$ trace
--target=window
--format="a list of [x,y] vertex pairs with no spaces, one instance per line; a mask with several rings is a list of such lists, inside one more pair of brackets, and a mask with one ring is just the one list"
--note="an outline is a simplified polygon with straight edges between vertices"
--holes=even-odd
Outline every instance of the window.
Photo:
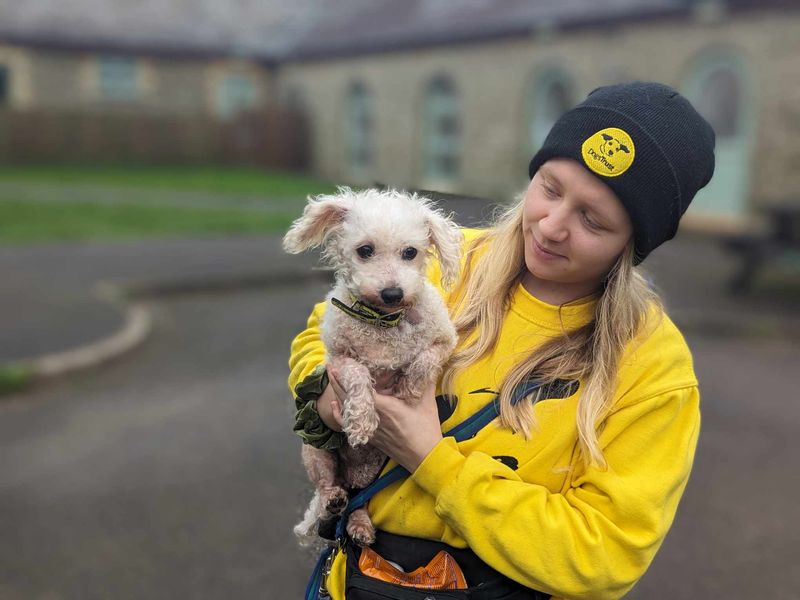
[[717,136],[723,138],[736,136],[739,130],[741,94],[740,85],[736,74],[726,67],[720,67],[710,73],[702,82],[697,103],[697,111],[706,118],[712,126]]
[[238,113],[249,110],[255,107],[256,103],[256,90],[254,85],[250,79],[242,75],[234,74],[236,75],[227,75],[222,81],[218,91],[217,108],[219,116],[226,119],[234,117]]
[[528,128],[528,141],[530,145],[529,151],[536,152],[542,145],[545,138],[558,118],[575,104],[573,86],[568,76],[559,70],[554,69],[546,72],[535,78],[529,92],[528,111],[529,119]]
[[349,91],[347,105],[346,134],[350,165],[355,175],[362,175],[374,162],[373,137],[372,97],[364,85],[359,82],[352,85]]
[[291,109],[303,112],[307,111],[307,104],[305,91],[299,85],[291,85],[286,92],[284,98],[284,105]]
[[461,159],[461,115],[457,91],[454,84],[448,77],[440,76],[433,79],[427,87],[424,105],[423,138],[424,142],[423,155],[425,176],[437,179],[453,179],[459,174]]
[[103,56],[98,59],[98,80],[100,96],[102,100],[119,101],[135,101],[138,95],[137,84],[137,63],[135,58],[120,56]]
[[10,91],[9,72],[7,67],[0,65],[0,106],[7,106],[9,102],[10,98]]

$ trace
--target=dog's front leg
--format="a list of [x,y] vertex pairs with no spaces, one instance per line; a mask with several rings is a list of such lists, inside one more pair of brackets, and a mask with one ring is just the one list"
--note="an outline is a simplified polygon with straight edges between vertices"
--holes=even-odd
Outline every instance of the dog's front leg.
[[367,368],[350,357],[336,357],[331,360],[331,364],[337,372],[337,379],[346,393],[342,408],[343,430],[347,436],[349,444],[354,447],[368,443],[378,426],[379,420],[374,404],[374,390],[372,378]]
[[304,443],[301,450],[302,461],[310,480],[314,485],[319,496],[320,510],[319,518],[325,520],[339,515],[344,509],[348,500],[348,495],[343,486],[343,481],[340,473],[338,457],[336,453],[329,450],[319,449]]

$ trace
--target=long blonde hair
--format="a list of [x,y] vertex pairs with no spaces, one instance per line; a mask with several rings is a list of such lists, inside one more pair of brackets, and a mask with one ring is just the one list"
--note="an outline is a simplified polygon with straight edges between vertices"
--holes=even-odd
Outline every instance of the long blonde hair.
[[[631,241],[607,275],[594,310],[594,318],[585,325],[547,341],[513,366],[503,382],[500,391],[500,423],[529,438],[535,423],[531,406],[547,386],[542,385],[524,401],[511,402],[514,389],[533,374],[539,382],[546,384],[561,379],[581,381],[577,412],[577,426],[581,455],[585,463],[605,468],[606,462],[597,437],[613,401],[617,373],[625,346],[632,340],[646,319],[648,309],[654,305],[660,309],[660,299],[634,267],[634,249]],[[468,251],[465,275],[452,307],[459,345],[445,367],[442,382],[443,391],[451,391],[456,375],[490,352],[498,340],[509,302],[526,270],[522,229],[522,203],[519,202],[502,214],[494,226],[473,241]],[[480,248],[483,252],[478,258],[475,251]]]

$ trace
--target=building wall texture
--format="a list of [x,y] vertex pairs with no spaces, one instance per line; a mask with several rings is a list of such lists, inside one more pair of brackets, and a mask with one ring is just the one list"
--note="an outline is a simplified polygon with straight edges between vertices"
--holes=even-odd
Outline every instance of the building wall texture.
[[[597,86],[629,79],[658,80],[683,90],[697,64],[717,54],[733,58],[744,75],[744,100],[751,126],[749,193],[753,203],[784,201],[800,188],[800,151],[795,140],[800,136],[800,78],[796,69],[800,51],[800,12],[759,11],[718,18],[696,18],[598,27],[562,32],[544,30],[525,38],[292,63],[282,66],[277,73],[279,91],[300,90],[311,120],[313,163],[317,172],[337,182],[368,183],[378,181],[398,186],[443,187],[508,201],[527,185],[527,163],[533,149],[528,141],[527,93],[534,76],[555,65],[575,81],[578,101]],[[424,181],[421,162],[422,106],[426,83],[437,74],[446,74],[456,83],[462,110],[463,156],[460,174],[452,183]],[[346,93],[353,81],[361,81],[374,96],[375,163],[371,171],[354,180],[345,150]]]
[[159,114],[194,115],[215,115],[217,91],[226,73],[246,76],[254,85],[257,106],[266,105],[270,96],[270,73],[254,61],[211,58],[173,58],[154,55],[136,55],[137,75],[137,98],[132,101],[117,102],[105,100],[101,97],[98,81],[98,53],[48,49],[29,47],[0,46],[0,63],[11,72],[11,108],[23,108],[72,111],[88,109],[140,111]]
[[34,52],[29,50],[32,85],[30,107],[49,109],[74,109],[85,102],[84,93],[86,76],[84,63],[85,59],[84,55],[71,52],[62,52],[42,49]]

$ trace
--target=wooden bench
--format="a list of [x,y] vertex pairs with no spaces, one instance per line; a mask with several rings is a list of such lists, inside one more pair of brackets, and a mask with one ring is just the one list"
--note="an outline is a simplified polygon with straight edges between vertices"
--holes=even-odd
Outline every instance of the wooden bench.
[[739,254],[742,260],[741,268],[729,282],[729,289],[735,293],[742,293],[750,288],[757,274],[767,262],[800,252],[800,203],[789,203],[762,208],[769,224],[765,234],[745,234],[730,236],[724,239],[724,246],[730,251]]

